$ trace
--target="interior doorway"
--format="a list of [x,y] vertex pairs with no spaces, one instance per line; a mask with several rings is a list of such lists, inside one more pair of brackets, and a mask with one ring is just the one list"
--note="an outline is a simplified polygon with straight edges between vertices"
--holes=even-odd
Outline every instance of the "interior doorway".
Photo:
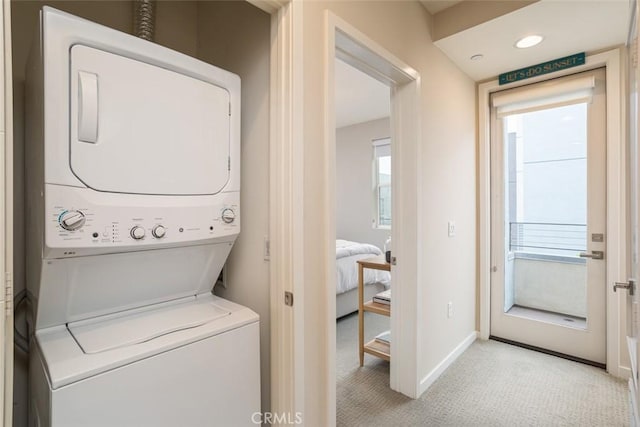
[[[368,302],[380,295],[390,296],[392,281],[390,272],[372,269],[363,270],[361,291],[359,279],[359,261],[384,258],[384,252],[391,249],[392,213],[392,147],[390,117],[390,87],[336,57],[335,62],[336,184],[335,188],[336,200],[336,373],[337,418],[341,416],[341,402],[360,385],[361,367],[364,360],[366,370],[374,369],[381,372],[380,382],[389,382],[390,331],[389,304],[379,312],[365,312],[359,301]],[[360,317],[360,307],[364,311]],[[371,347],[371,352],[363,353]]]
[[605,70],[599,69],[519,88],[495,93],[491,96],[492,189],[492,257],[494,261],[491,285],[491,336],[566,355],[604,367],[606,360],[606,250],[606,113]]
[[[402,281],[403,286],[393,293],[393,305],[390,311],[390,329],[394,342],[390,347],[389,385],[392,389],[414,398],[419,395],[418,370],[419,355],[416,340],[418,327],[418,292],[417,281],[418,261],[421,255],[418,240],[418,209],[421,197],[418,192],[418,159],[419,121],[418,117],[419,77],[417,72],[391,55],[367,37],[334,15],[330,15],[327,21],[329,37],[327,55],[327,102],[326,106],[328,163],[333,172],[336,166],[335,137],[335,63],[337,58],[390,88],[390,152],[392,173],[391,192],[394,196],[391,204],[393,256],[400,261],[396,264],[392,259],[391,268],[394,281]],[[336,229],[336,192],[331,190],[329,197],[330,229]],[[330,339],[335,342],[335,320],[331,319],[328,325]],[[328,264],[327,277],[336,276],[335,260]],[[328,307],[335,306],[335,292],[327,295],[330,300]],[[329,188],[336,188],[335,173],[330,178]],[[335,384],[334,370],[328,380],[328,384]],[[335,360],[335,351],[328,355]],[[404,363],[392,363],[395,358]],[[335,245],[332,241],[327,243],[328,247]]]

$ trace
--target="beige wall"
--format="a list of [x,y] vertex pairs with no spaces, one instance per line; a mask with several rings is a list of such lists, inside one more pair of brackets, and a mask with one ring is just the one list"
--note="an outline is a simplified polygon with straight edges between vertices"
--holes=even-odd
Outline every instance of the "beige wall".
[[487,22],[536,2],[537,0],[514,0],[506,1],[500,0],[496,1],[486,0],[480,1],[463,1],[439,12],[433,15],[432,28],[432,40],[436,41],[481,24]]
[[[420,174],[424,201],[423,235],[419,236],[424,249],[424,259],[420,260],[425,275],[418,280],[423,296],[422,306],[423,318],[418,320],[423,333],[419,336],[419,347],[423,350],[419,362],[420,377],[426,376],[459,344],[475,331],[476,271],[476,152],[475,129],[475,84],[450,62],[430,41],[430,16],[419,3],[390,1],[364,2],[337,2],[315,1],[303,3],[304,133],[305,290],[304,295],[305,336],[314,338],[305,340],[305,365],[317,367],[313,372],[306,370],[305,385],[315,392],[304,401],[305,420],[313,420],[310,425],[325,425],[331,423],[332,411],[327,412],[331,391],[322,389],[324,369],[332,369],[324,349],[331,348],[321,328],[332,320],[326,318],[326,306],[317,302],[326,300],[325,287],[330,281],[322,266],[331,250],[321,245],[332,232],[329,220],[321,215],[327,209],[325,196],[329,190],[324,183],[329,169],[324,156],[325,129],[323,125],[324,107],[324,77],[325,9],[331,11],[419,72],[421,76],[422,139],[419,148],[423,154]],[[455,220],[458,234],[453,238],[447,238],[447,220]],[[453,304],[454,316],[448,320],[446,306],[450,300]]]
[[336,129],[336,238],[374,244],[382,250],[385,242],[392,232],[388,229],[377,229],[372,226],[372,221],[374,214],[374,202],[372,190],[372,158],[373,154],[372,141],[381,138],[390,137],[390,123],[389,118],[376,120]]
[[225,268],[225,272],[228,285],[227,289],[216,287],[215,294],[249,307],[260,315],[261,364],[262,384],[262,408],[266,411],[270,406],[270,331],[269,262],[264,260],[263,247],[264,238],[269,232],[269,114],[270,56],[270,16],[245,2],[201,2],[198,7],[198,58],[239,74],[242,80],[242,121],[241,224],[242,230],[235,244]]
[[[26,62],[37,28],[38,12],[43,5],[48,5],[126,32],[132,32],[132,4],[128,2],[70,1],[62,2],[12,1],[12,42],[14,97],[14,292],[17,296],[25,287],[25,238],[24,207],[24,178],[25,174],[24,155],[24,86]],[[14,426],[27,426],[27,415],[28,391],[27,387],[28,359],[20,350],[14,350]],[[16,315],[16,326],[24,333],[26,329],[23,310]]]
[[[255,246],[267,234],[268,186],[268,148],[269,28],[269,16],[257,9],[244,3],[181,1],[158,1],[156,12],[156,33],[155,42],[230,70],[242,77],[242,204],[242,232],[230,257],[228,297],[253,309],[261,315],[262,390],[263,404],[269,407],[269,329],[268,264],[263,261],[261,248]],[[20,0],[12,2],[15,153],[14,163],[15,173],[15,245],[14,249],[15,293],[25,288],[24,224],[22,220],[25,171],[23,142],[24,136],[24,80],[27,57],[36,28],[39,9],[45,4],[128,33],[133,29],[133,6],[131,1],[45,1]],[[16,350],[14,394],[14,426],[26,426],[27,402],[27,361],[23,354]],[[18,327],[24,331],[24,317],[17,318]],[[244,275],[239,265],[252,265]],[[227,31],[222,32],[212,29],[214,25]]]

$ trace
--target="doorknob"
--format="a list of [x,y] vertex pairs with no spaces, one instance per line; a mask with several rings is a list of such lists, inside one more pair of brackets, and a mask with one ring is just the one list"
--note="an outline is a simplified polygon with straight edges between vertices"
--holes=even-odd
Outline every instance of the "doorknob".
[[578,255],[583,258],[588,258],[601,260],[604,259],[604,252],[602,251],[591,251],[591,253],[582,252]]
[[635,282],[633,279],[629,279],[628,282],[615,282],[614,286],[613,287],[614,292],[616,292],[618,288],[619,289],[627,289],[630,296],[634,295]]

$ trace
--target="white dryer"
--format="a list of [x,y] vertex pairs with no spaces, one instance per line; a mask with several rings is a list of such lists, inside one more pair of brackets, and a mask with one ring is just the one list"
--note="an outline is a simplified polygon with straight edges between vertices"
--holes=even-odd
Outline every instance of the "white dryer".
[[252,425],[252,415],[260,410],[258,316],[247,308],[211,295],[211,290],[240,230],[240,79],[233,74],[158,45],[46,7],[40,13],[40,35],[28,64],[26,147],[27,177],[27,286],[32,309],[29,321],[32,332],[30,363],[30,424],[34,426],[223,426]]

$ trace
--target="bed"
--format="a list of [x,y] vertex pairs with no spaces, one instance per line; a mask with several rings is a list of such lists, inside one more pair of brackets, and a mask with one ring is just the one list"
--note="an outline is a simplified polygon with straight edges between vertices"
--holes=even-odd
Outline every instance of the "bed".
[[[382,251],[374,245],[343,240],[336,240],[336,317],[341,317],[358,310],[358,260],[372,257],[382,255]],[[370,269],[364,269],[365,295],[365,301],[369,299],[374,295],[389,288],[391,276],[389,272]]]

